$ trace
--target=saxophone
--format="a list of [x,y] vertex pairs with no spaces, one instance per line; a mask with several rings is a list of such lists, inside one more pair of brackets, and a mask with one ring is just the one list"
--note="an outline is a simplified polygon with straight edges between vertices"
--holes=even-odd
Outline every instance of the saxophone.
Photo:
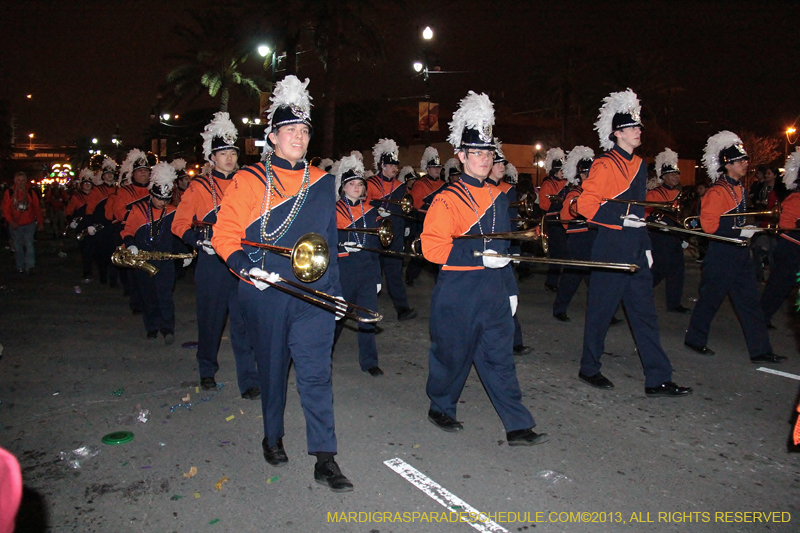
[[153,277],[159,270],[159,269],[146,261],[155,261],[179,259],[187,259],[196,257],[197,253],[194,249],[191,253],[177,254],[158,251],[140,251],[135,255],[123,246],[119,246],[113,253],[111,257],[112,263],[116,266],[126,268],[134,268],[143,270]]

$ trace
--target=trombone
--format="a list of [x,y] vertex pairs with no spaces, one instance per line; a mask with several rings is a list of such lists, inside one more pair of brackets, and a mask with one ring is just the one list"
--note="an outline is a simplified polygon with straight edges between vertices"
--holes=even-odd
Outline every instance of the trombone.
[[[83,241],[88,235],[89,237],[88,231],[88,227],[82,230],[76,235],[76,239],[79,241]],[[94,224],[95,232],[98,232],[104,228],[104,224]]]
[[546,228],[546,217],[542,217],[537,225],[531,229],[517,231],[483,234],[474,234],[456,235],[452,237],[455,239],[504,239],[539,242],[542,247],[545,254],[547,254],[549,250],[548,240]]
[[409,215],[414,208],[413,203],[413,197],[409,194],[405,194],[400,200],[378,199],[374,199],[373,202],[386,203],[400,206],[401,210],[404,215]]
[[[781,214],[781,209],[780,204],[776,204],[772,209],[757,211],[753,211],[738,213],[724,213],[719,216],[722,217],[735,216],[740,216],[744,217],[749,216],[769,216],[771,220],[770,223],[776,226]],[[694,216],[686,217],[683,221],[683,227],[690,230],[698,224],[699,224],[700,216],[696,215]]]
[[329,261],[329,251],[327,243],[323,237],[316,233],[309,233],[300,237],[292,248],[278,246],[246,240],[242,239],[241,244],[273,252],[284,257],[290,258],[293,272],[298,279],[306,283],[313,282],[321,278],[327,269]]
[[599,268],[632,272],[636,272],[640,267],[635,264],[604,262],[543,258],[523,256],[496,254],[487,254],[476,249],[473,253],[474,257],[486,256],[502,258],[508,258],[514,261],[520,261],[545,264],[554,264],[566,266],[589,268]]
[[603,199],[603,202],[612,202],[647,207],[677,215],[680,210],[680,195],[670,202],[657,202],[610,198]]
[[394,235],[393,224],[391,220],[387,218],[382,220],[382,221],[378,228],[342,228],[341,231],[352,231],[370,234],[378,236],[381,243],[384,247],[388,247],[392,242]]
[[417,253],[413,251],[413,245],[412,248],[412,252],[401,252],[389,250],[379,249],[361,246],[360,245],[352,246],[351,244],[339,243],[337,244],[342,247],[346,246],[352,248],[357,248],[361,250],[380,254],[401,257],[406,257],[415,258],[420,257],[421,253]]
[[517,208],[521,219],[530,218],[533,216],[535,205],[534,201],[527,194],[523,194],[522,198],[519,201],[508,204],[510,208]]
[[210,233],[214,226],[214,223],[204,221],[200,220],[194,220],[191,225],[192,229],[200,229],[202,232],[202,236],[204,240],[210,240]]

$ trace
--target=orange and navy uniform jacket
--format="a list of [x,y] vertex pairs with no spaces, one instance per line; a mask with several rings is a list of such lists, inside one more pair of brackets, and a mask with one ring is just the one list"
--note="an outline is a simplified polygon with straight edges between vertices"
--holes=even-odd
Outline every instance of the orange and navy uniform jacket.
[[213,235],[213,228],[192,228],[193,223],[197,221],[206,222],[212,224],[216,223],[218,210],[229,186],[233,183],[234,172],[227,176],[214,169],[211,174],[199,176],[192,180],[184,192],[176,213],[172,228],[174,234],[180,238],[193,249],[198,249],[197,241],[202,240],[204,235]]
[[[16,186],[5,191],[2,202],[2,209],[4,217],[7,221],[12,222],[18,226],[23,226],[36,222],[40,227],[43,223],[39,200],[38,196],[32,187],[26,187],[24,192],[20,191],[18,192]],[[27,205],[24,210],[17,209],[14,201],[15,195],[20,203],[22,203],[22,198],[26,198]]]
[[89,222],[90,217],[86,216],[86,211],[88,204],[88,200],[91,193],[85,194],[80,190],[74,192],[65,210],[65,214],[68,220],[80,218],[76,229],[79,232],[90,225]]
[[561,208],[561,206],[556,202],[551,202],[549,196],[557,195],[563,198],[566,192],[564,187],[568,184],[566,179],[558,179],[554,177],[547,177],[543,182],[540,189],[539,198],[539,202],[540,208],[546,212],[548,216],[556,216]]
[[[571,185],[565,189],[567,189],[565,197],[559,216],[560,219],[566,221],[579,221],[569,210],[569,205],[573,198],[580,196],[583,191],[582,185]],[[589,232],[588,224],[572,222],[573,223],[567,222],[562,224],[568,234]]]
[[134,202],[125,221],[122,237],[126,247],[134,245],[141,251],[158,251],[172,253],[185,253],[185,249],[177,238],[172,234],[171,227],[174,217],[175,207],[169,203],[162,209],[156,209],[152,207],[149,196]]
[[[298,202],[294,218],[290,220],[297,194],[301,192],[305,169],[301,161],[292,167],[290,163],[272,153],[271,157],[272,185],[268,192],[266,185],[268,181],[264,162],[238,170],[226,191],[214,228],[212,244],[217,253],[234,273],[248,283],[253,283],[241,275],[256,267],[278,275],[287,280],[295,280],[290,259],[269,251],[242,244],[242,239],[265,244],[263,234],[272,235],[283,225],[283,230],[275,235],[276,239],[265,243],[290,249],[300,237],[310,232],[315,232],[323,236],[332,251],[337,242],[335,178],[321,169],[311,166],[302,205]],[[326,271],[320,279],[306,285],[333,296],[342,296],[337,254],[332,253]]]
[[382,172],[369,178],[367,182],[366,202],[371,206],[380,207],[392,213],[390,220],[392,221],[394,230],[394,238],[388,250],[397,251],[402,251],[404,244],[404,235],[406,223],[406,219],[401,216],[394,216],[402,214],[401,206],[379,201],[382,200],[388,200],[399,201],[408,193],[404,182],[400,182],[397,178],[393,178],[390,182],[382,178]]
[[800,191],[795,190],[786,196],[781,205],[781,213],[779,223],[779,228],[786,231],[780,234],[780,237],[794,244],[800,246],[800,229],[797,228],[797,223],[800,218]]
[[[453,239],[454,236],[470,234],[483,234],[511,231],[508,215],[508,197],[492,185],[463,173],[459,181],[444,188],[434,199],[426,217],[421,238],[423,256],[430,262],[441,265],[442,273],[450,271],[479,271],[485,269],[482,257],[474,255],[474,251],[494,250],[499,254],[508,254],[509,240],[492,240],[484,245],[484,239]],[[510,265],[501,269],[505,288],[509,296],[519,294]]]
[[[379,250],[383,248],[378,236],[358,231],[347,231],[351,228],[375,228],[379,227],[377,209],[361,201],[354,203],[344,196],[336,204],[338,236],[339,243],[350,242],[356,242],[358,246]],[[350,254],[340,245],[338,251],[341,275],[353,277],[376,284],[381,284],[381,274],[379,256],[377,252],[363,251]]]
[[87,201],[86,214],[92,218],[92,223],[107,224],[111,222],[105,215],[105,208],[109,197],[115,194],[117,189],[116,186],[103,183],[98,186],[94,186],[90,192]]
[[434,197],[441,189],[448,184],[442,179],[433,180],[426,176],[424,176],[415,182],[409,192],[414,200],[414,206],[416,210],[426,211],[430,205]]
[[122,223],[124,222],[133,204],[142,198],[149,196],[148,184],[140,185],[137,183],[133,182],[125,186],[119,188],[113,198],[107,201],[105,212],[106,218],[115,222]]
[[69,199],[69,197],[66,192],[61,186],[56,189],[48,188],[45,194],[45,201],[54,212],[64,211]]
[[[738,238],[742,235],[739,227],[743,226],[745,222],[744,217],[727,216],[721,218],[722,214],[732,212],[746,212],[746,196],[744,188],[740,182],[723,175],[708,189],[702,200],[700,219],[701,225],[704,232],[722,236]],[[730,246],[734,245],[714,240],[709,244],[726,244]],[[750,252],[746,247],[742,247],[745,251]]]
[[[661,185],[648,191],[646,195],[646,201],[651,202],[658,202],[662,203],[667,202],[672,202],[679,196],[681,192],[679,188],[669,188],[664,185]],[[660,213],[658,211],[649,207],[645,207],[645,217],[650,220],[652,215]],[[674,220],[664,218],[662,220],[671,226],[677,226]]]
[[[509,204],[516,202],[517,199],[515,187],[508,183],[502,180],[496,184],[491,178],[487,178],[487,182],[499,190],[499,192],[505,195]],[[508,213],[510,225],[510,228],[515,228],[517,222],[510,220],[518,217],[518,211],[517,207],[509,207]]]

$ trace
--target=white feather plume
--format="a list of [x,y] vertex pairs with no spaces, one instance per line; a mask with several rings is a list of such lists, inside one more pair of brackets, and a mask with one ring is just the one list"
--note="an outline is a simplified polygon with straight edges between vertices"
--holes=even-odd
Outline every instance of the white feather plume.
[[102,164],[102,169],[103,173],[108,172],[115,172],[118,166],[116,162],[112,159],[108,157],[105,157]]
[[173,168],[176,172],[176,174],[186,170],[187,163],[184,159],[180,158],[174,160],[169,163]]
[[427,146],[422,156],[420,166],[422,172],[427,172],[428,162],[438,156],[438,150],[432,146]]
[[211,175],[213,169],[212,165],[208,162],[203,165],[203,166],[200,171],[200,174],[206,176]]
[[604,99],[594,128],[598,133],[601,147],[605,150],[609,150],[614,147],[614,142],[609,138],[612,132],[612,123],[614,116],[618,113],[629,113],[638,118],[641,111],[641,107],[637,95],[629,88],[625,91],[612,93]]
[[398,174],[398,179],[401,183],[405,183],[407,181],[406,176],[410,174],[414,175],[415,173],[413,167],[409,165],[410,166],[405,166],[402,168]]
[[719,155],[722,150],[737,143],[742,143],[741,139],[734,133],[727,130],[723,130],[709,138],[705,148],[702,160],[705,168],[712,182],[715,182],[722,174],[720,167]]
[[333,160],[329,158],[325,158],[320,161],[319,168],[328,172],[330,168],[333,164]]
[[399,148],[395,141],[391,139],[385,138],[379,140],[377,144],[373,148],[374,170],[379,171],[380,160],[383,155],[389,153],[399,154]]
[[159,162],[152,169],[148,189],[151,190],[156,185],[158,185],[163,193],[168,193],[172,191],[174,186],[174,182],[177,177],[175,170],[171,165],[165,162]]
[[511,163],[507,163],[505,166],[505,171],[504,176],[507,182],[511,184],[518,184],[518,171],[516,167]]
[[659,177],[655,177],[653,178],[649,178],[646,183],[646,190],[652,190],[658,187],[662,184],[663,180]]
[[334,163],[335,171],[332,167],[331,171],[335,176],[335,190],[338,192],[341,186],[343,175],[349,171],[354,171],[357,175],[364,176],[365,170],[363,163],[356,155],[351,154]]
[[458,109],[453,115],[453,119],[449,124],[451,133],[447,139],[457,152],[461,146],[462,134],[464,129],[476,129],[480,132],[487,132],[491,142],[491,128],[495,122],[493,103],[485,93],[477,94],[473,91],[469,91],[467,96],[460,101]]
[[669,148],[668,147],[656,156],[655,161],[655,170],[658,177],[660,179],[662,175],[662,168],[666,165],[670,167],[678,168],[678,154]]
[[579,185],[578,176],[578,164],[583,160],[590,160],[594,159],[594,151],[589,147],[578,145],[573,148],[567,155],[562,168],[564,177],[570,185]]
[[785,166],[785,169],[783,177],[783,181],[788,191],[789,190],[794,190],[798,174],[798,170],[800,170],[800,147],[797,147],[795,151],[788,156]]
[[121,174],[125,174],[129,183],[132,178],[133,165],[136,161],[143,158],[146,159],[146,154],[138,149],[134,148],[127,154],[126,158],[123,162],[120,169]]
[[449,181],[450,173],[450,169],[460,169],[460,161],[456,158],[450,158],[445,164],[443,168],[443,178]]
[[95,175],[92,170],[88,168],[85,168],[80,171],[79,176],[79,181],[84,181],[85,179],[91,181],[93,184],[95,179]]
[[238,137],[238,132],[234,124],[230,119],[229,113],[225,112],[217,112],[201,134],[204,140],[203,145],[204,157],[209,162],[212,148],[212,141],[214,137],[222,137],[228,143],[232,145],[235,143]]
[[293,112],[298,112],[304,114],[310,121],[311,105],[311,98],[308,92],[307,87],[310,81],[307,77],[303,83],[295,75],[288,75],[281,81],[277,82],[274,92],[270,99],[272,103],[268,111],[268,123],[272,125],[273,116],[279,108],[287,106],[292,108]]
[[353,150],[350,155],[357,157],[359,160],[363,162],[363,155],[361,152],[357,150]]
[[565,155],[564,151],[560,147],[556,147],[548,150],[546,154],[545,161],[545,171],[549,174],[553,166],[554,161],[561,161],[563,166]]

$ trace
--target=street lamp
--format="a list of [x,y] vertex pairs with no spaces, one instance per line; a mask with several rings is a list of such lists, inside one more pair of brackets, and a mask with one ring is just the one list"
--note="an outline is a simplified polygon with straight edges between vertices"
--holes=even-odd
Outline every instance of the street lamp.
[[535,148],[534,157],[534,165],[536,168],[536,185],[539,186],[539,169],[543,166],[543,162],[540,159],[540,152],[543,146],[539,143],[536,143],[534,147]]
[[413,63],[413,67],[416,72],[421,72],[423,68],[423,63],[418,61]]
[[98,140],[97,138],[92,138],[92,144],[97,144]]
[[[786,138],[785,149],[785,157],[788,157],[789,151],[789,146],[794,145],[797,141],[797,129],[793,126],[789,126],[785,131]],[[794,138],[794,140],[791,139]]]
[[423,39],[427,40],[431,40],[433,37],[433,30],[428,26],[426,26],[422,33]]
[[33,143],[34,133],[29,133],[29,140],[30,138],[29,145],[29,149],[32,149],[33,145]]
[[242,120],[243,124],[248,124],[249,120],[249,118],[247,117],[243,117]]
[[265,45],[259,45],[257,49],[258,52],[261,57],[266,57],[270,52],[270,50],[269,46]]
[[170,114],[166,113],[164,113],[161,118],[165,121],[168,121],[170,118]]

